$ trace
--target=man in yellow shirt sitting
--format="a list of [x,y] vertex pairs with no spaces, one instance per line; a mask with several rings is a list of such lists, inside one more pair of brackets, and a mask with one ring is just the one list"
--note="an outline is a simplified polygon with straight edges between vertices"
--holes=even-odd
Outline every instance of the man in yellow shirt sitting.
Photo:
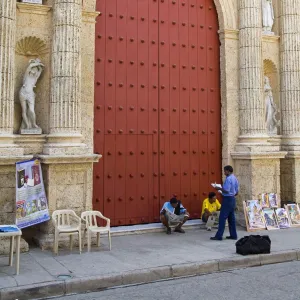
[[[221,207],[221,206],[220,202],[216,199],[216,193],[212,192],[210,192],[208,198],[207,198],[203,201],[202,210],[202,221],[206,224],[208,220],[210,216],[211,216],[218,211],[220,211]],[[207,227],[207,230],[211,230],[211,226]]]

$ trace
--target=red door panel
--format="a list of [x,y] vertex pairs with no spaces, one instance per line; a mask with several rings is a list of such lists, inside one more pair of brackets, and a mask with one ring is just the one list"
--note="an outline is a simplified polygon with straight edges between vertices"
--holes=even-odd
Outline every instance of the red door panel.
[[159,211],[163,203],[175,194],[180,198],[191,214],[192,218],[200,218],[201,203],[211,189],[210,183],[221,179],[220,84],[218,24],[216,9],[212,0],[159,1],[145,0],[97,0],[97,10],[102,12],[98,18],[96,26],[95,99],[95,152],[103,154],[103,158],[94,166],[94,208],[101,211],[112,220],[113,225],[137,224],[159,221]]

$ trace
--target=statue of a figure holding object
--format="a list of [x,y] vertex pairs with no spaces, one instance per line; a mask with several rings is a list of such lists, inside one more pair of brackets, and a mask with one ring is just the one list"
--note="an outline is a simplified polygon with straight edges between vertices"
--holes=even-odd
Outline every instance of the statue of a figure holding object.
[[274,24],[274,11],[273,7],[272,0],[262,0],[262,19],[263,31],[267,33],[272,33],[272,29]]
[[36,123],[35,104],[35,95],[34,88],[36,87],[36,83],[40,76],[44,68],[44,66],[39,59],[33,59],[29,61],[29,65],[24,75],[23,84],[21,88],[19,93],[19,97],[22,109],[22,116],[21,133],[31,133],[40,134],[42,130],[38,127]]
[[280,125],[280,120],[275,119],[278,112],[276,105],[274,102],[272,92],[272,88],[271,88],[269,79],[266,75],[264,78],[264,82],[265,102],[265,118],[267,130],[268,135],[276,135],[277,133],[277,129]]

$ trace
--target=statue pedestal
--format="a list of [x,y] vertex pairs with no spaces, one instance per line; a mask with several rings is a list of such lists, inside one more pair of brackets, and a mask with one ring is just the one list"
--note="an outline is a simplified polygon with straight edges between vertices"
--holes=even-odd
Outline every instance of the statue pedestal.
[[33,128],[29,129],[21,129],[20,134],[23,135],[38,135],[42,134],[42,129],[40,128]]
[[263,35],[271,36],[275,36],[275,33],[271,31],[263,30]]
[[25,3],[38,4],[42,5],[42,0],[21,0],[21,2]]

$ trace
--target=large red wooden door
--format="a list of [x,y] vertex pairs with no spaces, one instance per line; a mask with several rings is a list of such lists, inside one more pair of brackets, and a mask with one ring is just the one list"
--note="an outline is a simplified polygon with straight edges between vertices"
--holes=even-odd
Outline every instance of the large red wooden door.
[[209,183],[221,180],[220,94],[219,47],[217,12],[212,0],[97,0],[97,10],[101,12],[96,27],[95,108],[95,152],[103,154],[103,158],[94,166],[94,208],[101,211],[112,220],[113,225],[135,224],[159,221],[159,209],[173,194],[177,194],[194,218],[200,217],[201,203],[211,189]]

